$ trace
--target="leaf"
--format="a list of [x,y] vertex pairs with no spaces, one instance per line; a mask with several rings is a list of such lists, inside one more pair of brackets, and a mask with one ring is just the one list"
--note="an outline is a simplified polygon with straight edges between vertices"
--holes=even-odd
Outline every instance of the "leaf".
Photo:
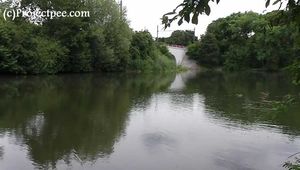
[[186,22],[190,22],[190,14],[186,14],[185,13],[184,18]]
[[198,19],[199,13],[195,13],[193,16],[192,21],[193,24],[198,24]]
[[211,11],[210,7],[208,5],[205,7],[205,11],[206,15],[210,15]]
[[177,13],[173,11],[174,12],[170,12],[163,15],[173,15]]
[[281,8],[283,4],[283,2],[281,2],[279,8],[277,9],[281,9]]
[[190,5],[194,4],[193,3],[193,0],[189,0],[187,4]]
[[169,20],[170,19],[166,16],[163,16],[162,21],[163,24],[167,24]]
[[181,24],[182,26],[183,20],[183,18],[181,18],[178,22],[179,27]]
[[183,3],[179,4],[173,11],[176,11],[179,7],[184,6],[186,5]]
[[272,4],[275,5],[280,2],[281,2],[281,0],[277,0]]
[[265,5],[266,7],[267,8],[270,4],[270,0],[267,0]]

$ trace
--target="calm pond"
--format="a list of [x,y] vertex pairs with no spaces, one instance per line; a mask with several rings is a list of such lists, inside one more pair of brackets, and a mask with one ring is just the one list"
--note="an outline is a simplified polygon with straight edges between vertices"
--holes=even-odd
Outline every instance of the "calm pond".
[[108,75],[94,74],[72,75],[19,77],[1,76],[0,84],[0,170],[58,169],[113,170],[245,170],[272,170],[283,169],[282,165],[289,160],[289,156],[300,151],[300,89],[292,85],[286,77],[280,74],[250,73],[228,74],[208,72],[204,73],[187,73],[179,75]]

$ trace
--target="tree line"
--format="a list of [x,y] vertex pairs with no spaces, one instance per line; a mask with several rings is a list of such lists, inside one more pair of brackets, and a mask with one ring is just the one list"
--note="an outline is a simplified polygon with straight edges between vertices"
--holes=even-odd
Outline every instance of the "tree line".
[[104,72],[127,71],[163,71],[177,68],[172,55],[166,49],[163,45],[155,43],[151,35],[148,31],[135,32],[129,27],[125,9],[120,9],[119,5],[113,0],[42,0],[21,0],[21,6],[14,6],[13,1],[0,2],[1,9],[7,8],[11,8],[26,10],[33,10],[76,11],[90,11],[90,18],[32,18],[28,17],[18,18],[8,21],[1,17],[0,20],[0,73],[25,74],[51,74],[69,72],[87,72],[100,71]]
[[178,45],[187,46],[193,43],[198,39],[195,35],[195,31],[187,30],[175,30],[177,31],[173,31],[170,37],[162,38],[158,38],[158,41],[161,42],[171,45]]
[[[287,24],[286,22],[289,16],[286,11],[279,10],[268,13],[264,15],[252,12],[240,13],[236,13],[224,18],[221,18],[213,22],[209,25],[205,34],[201,36],[201,40],[193,44],[188,47],[188,55],[192,58],[198,61],[199,64],[208,67],[224,67],[226,70],[235,71],[246,69],[261,69],[269,71],[278,71],[284,69],[294,70],[294,74],[298,72],[293,69],[297,68],[300,51],[299,40],[300,33],[297,24],[291,22]],[[297,76],[295,76],[295,82],[297,82]]]
[[[180,25],[184,22],[191,22],[194,24],[198,24],[198,19],[199,15],[204,15],[202,14],[210,15],[211,11],[210,5],[213,3],[219,4],[221,0],[196,0],[192,1],[188,0],[182,0],[182,2],[170,12],[167,13],[162,16],[162,23],[164,24],[165,28],[170,27],[173,22],[178,21],[178,25]],[[300,44],[299,31],[300,33],[300,0],[265,0],[265,7],[267,8],[271,5],[278,5],[278,9],[283,9],[282,13],[284,17],[278,17],[286,19],[282,22],[281,26],[289,26],[293,25],[295,28],[295,32],[296,36],[294,35],[292,36],[297,38],[296,39],[292,46],[288,47],[288,50],[296,48],[299,48]],[[296,58],[288,68],[293,77],[295,84],[300,84],[300,57],[299,51],[296,55]],[[277,30],[277,36],[279,31]],[[214,61],[215,63],[220,61]],[[269,67],[273,70],[274,68]],[[217,47],[212,47],[215,48]],[[276,65],[275,68],[276,70]]]

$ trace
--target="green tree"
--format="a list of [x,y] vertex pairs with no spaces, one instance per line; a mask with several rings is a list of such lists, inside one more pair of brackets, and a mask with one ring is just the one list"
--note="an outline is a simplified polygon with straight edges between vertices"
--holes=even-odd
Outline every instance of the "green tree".
[[297,56],[297,48],[293,47],[298,34],[294,34],[297,28],[293,25],[285,25],[278,21],[274,16],[282,11],[272,12],[271,14],[261,15],[251,12],[233,14],[225,18],[218,19],[210,24],[207,29],[206,34],[201,37],[200,42],[193,45],[188,49],[189,56],[198,61],[202,65],[210,67],[222,66],[228,70],[239,70],[253,68],[261,68],[266,70],[275,71],[290,65]]
[[166,52],[166,47],[161,44],[156,44],[153,39],[152,35],[147,31],[142,31],[140,32],[136,32],[134,33],[132,38],[130,50],[131,58],[129,68],[131,70],[146,72],[158,72],[170,70],[175,70],[176,68],[176,64],[174,59],[169,52]]
[[[120,10],[119,4],[112,0],[67,0],[63,1],[59,0],[22,0],[21,6],[16,6],[13,1],[0,2],[1,7],[12,7],[18,9],[35,11],[39,10],[66,11],[90,11],[90,17],[74,18],[70,17],[62,18],[48,18],[50,17],[38,18],[26,17],[6,22],[2,18],[0,21],[0,72],[22,74],[38,74],[43,73],[52,74],[62,72],[88,72],[97,71],[110,72],[132,70],[132,65],[139,66],[138,70],[158,70],[173,69],[175,65],[170,54],[166,52],[166,48],[160,45],[155,44],[151,35],[134,33],[129,27],[125,9]],[[131,64],[140,62],[144,64]]]
[[201,42],[195,44],[188,47],[188,52],[187,54],[193,58],[191,59],[193,59],[197,60],[199,64],[209,67],[216,67],[221,66],[222,60],[220,57],[220,49],[218,45],[216,37],[212,34],[209,33],[205,35],[207,36],[202,36],[201,38]]
[[[210,15],[211,11],[210,4],[208,3],[212,2],[216,2],[217,4],[221,1],[219,0],[192,0],[194,1],[188,0],[183,0],[183,2],[181,3],[172,11],[163,15],[162,19],[162,23],[166,26],[164,27],[168,27],[170,26],[172,22],[176,21],[178,18],[178,25],[182,25],[183,21],[190,22],[190,21],[194,24],[198,24],[198,17],[203,14]],[[293,18],[293,20],[297,20],[298,23],[300,23],[299,14],[300,16],[300,1],[298,0],[288,0],[286,8],[287,9],[291,11],[291,15]],[[275,5],[277,4],[281,4],[280,7],[282,6],[285,1],[286,0],[265,0],[266,2],[266,7],[267,7],[271,4]]]
[[[183,2],[181,3],[172,11],[163,15],[162,22],[165,26],[165,28],[169,27],[174,21],[178,20],[178,25],[181,25],[185,21],[189,23],[190,21],[195,24],[198,24],[198,17],[203,14],[210,15],[211,11],[209,2],[215,2],[218,4],[221,0],[192,0],[194,1],[187,0],[183,0]],[[285,19],[276,20],[287,25],[291,24],[289,23],[295,24],[296,28],[296,35],[294,43],[293,48],[299,49],[300,45],[300,33],[299,35],[300,29],[300,0],[266,0],[266,5],[265,3],[266,8],[271,5],[275,5],[280,4],[279,9],[281,9],[282,5],[287,1],[285,9],[288,12],[284,13],[285,17],[278,17]],[[295,77],[294,78],[296,83],[300,79],[300,75],[298,71],[298,67],[300,67],[299,62],[299,56],[298,54],[298,58],[294,60],[294,63],[289,67]],[[278,58],[276,61],[273,57],[269,62],[276,63],[278,62]],[[277,68],[273,66],[269,68],[272,70]],[[299,54],[299,50],[298,53]]]
[[0,50],[0,71],[4,73],[26,73],[32,74],[49,73],[51,74],[59,72],[63,70],[63,63],[65,62],[67,49],[61,47],[59,43],[49,37],[42,35],[39,31],[39,26],[28,23],[20,23],[17,25],[9,21],[5,21],[2,19],[0,19],[0,33],[1,37]]
[[170,37],[166,39],[166,42],[169,44],[179,45],[186,46],[193,43],[196,39],[197,41],[197,37],[195,37],[195,35],[194,31],[184,30],[186,31],[177,30],[173,32]]

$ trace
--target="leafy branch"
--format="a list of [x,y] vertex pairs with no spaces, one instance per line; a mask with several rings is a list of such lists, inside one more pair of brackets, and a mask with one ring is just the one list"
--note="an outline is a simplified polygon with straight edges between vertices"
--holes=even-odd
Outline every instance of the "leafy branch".
[[[211,9],[209,3],[211,2],[215,2],[219,5],[220,0],[183,0],[183,2],[177,6],[174,10],[163,15],[162,20],[162,24],[166,27],[164,28],[170,27],[173,22],[177,20],[178,20],[178,25],[180,25],[185,21],[188,23],[192,22],[194,24],[198,24],[198,18],[201,13],[201,15],[203,14],[210,15],[211,11]],[[287,1],[287,4],[286,9],[294,9],[295,7],[299,7],[300,1],[300,0],[267,0],[265,5],[267,9],[271,4],[274,5],[280,4],[279,10],[281,8],[283,4]]]

